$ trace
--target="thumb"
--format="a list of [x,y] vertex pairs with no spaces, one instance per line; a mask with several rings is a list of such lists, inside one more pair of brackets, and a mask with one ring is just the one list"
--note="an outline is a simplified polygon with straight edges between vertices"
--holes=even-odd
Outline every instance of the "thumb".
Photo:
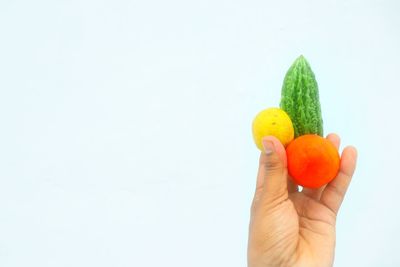
[[259,167],[259,175],[258,179],[262,184],[263,194],[265,199],[270,200],[276,199],[282,197],[286,197],[288,193],[287,186],[287,168],[286,170],[287,162],[286,153],[285,149],[278,139],[272,136],[268,136],[263,138],[262,142],[264,150],[260,158]]

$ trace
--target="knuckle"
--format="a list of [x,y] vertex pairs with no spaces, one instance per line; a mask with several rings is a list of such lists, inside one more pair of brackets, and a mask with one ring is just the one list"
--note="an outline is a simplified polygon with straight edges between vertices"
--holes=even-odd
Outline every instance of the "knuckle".
[[274,173],[281,170],[282,168],[282,167],[281,163],[277,160],[271,160],[263,163],[262,166],[266,171],[268,173]]

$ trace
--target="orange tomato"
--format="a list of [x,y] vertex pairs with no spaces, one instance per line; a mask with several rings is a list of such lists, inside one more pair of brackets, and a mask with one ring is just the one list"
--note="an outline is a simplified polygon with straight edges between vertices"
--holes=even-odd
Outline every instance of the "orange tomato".
[[313,188],[317,188],[328,183],[335,178],[339,170],[340,164],[340,156],[335,146],[328,140],[317,135],[311,134],[307,134],[299,137],[293,140],[288,146],[286,150],[287,155],[288,169],[290,175],[296,183],[304,187]]

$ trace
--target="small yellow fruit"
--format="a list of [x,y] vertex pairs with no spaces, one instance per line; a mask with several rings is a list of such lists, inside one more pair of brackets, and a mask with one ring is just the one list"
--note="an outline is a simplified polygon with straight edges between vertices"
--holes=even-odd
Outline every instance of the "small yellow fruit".
[[294,136],[294,130],[292,122],[290,118],[286,112],[279,108],[269,108],[259,112],[253,121],[252,128],[253,136],[256,146],[262,151],[264,150],[261,141],[263,137],[271,135],[276,137],[285,147],[293,140]]

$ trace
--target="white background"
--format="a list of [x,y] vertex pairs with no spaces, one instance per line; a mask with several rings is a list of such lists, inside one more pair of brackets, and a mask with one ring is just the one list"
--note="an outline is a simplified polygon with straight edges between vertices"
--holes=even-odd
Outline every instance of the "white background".
[[326,133],[335,132],[341,134],[344,145],[353,144],[359,149],[359,166],[338,218],[335,266],[400,266],[399,248],[400,222],[398,199],[400,184],[398,168],[399,135],[400,7],[399,1],[229,1],[225,0],[181,1],[22,1],[0,0],[0,267],[27,266],[171,266],[176,267],[245,266],[249,208],[254,189],[259,153],[252,141],[251,122],[256,113],[262,109],[279,104],[283,76],[295,58],[302,54],[309,60],[318,80]]

